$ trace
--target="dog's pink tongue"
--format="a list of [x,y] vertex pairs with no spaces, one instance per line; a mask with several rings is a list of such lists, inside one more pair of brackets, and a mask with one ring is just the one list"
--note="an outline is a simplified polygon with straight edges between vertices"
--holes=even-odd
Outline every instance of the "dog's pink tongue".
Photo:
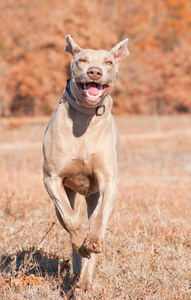
[[89,95],[93,96],[97,96],[99,93],[99,91],[97,87],[96,88],[96,84],[92,83],[90,84],[89,85],[88,83],[87,88]]

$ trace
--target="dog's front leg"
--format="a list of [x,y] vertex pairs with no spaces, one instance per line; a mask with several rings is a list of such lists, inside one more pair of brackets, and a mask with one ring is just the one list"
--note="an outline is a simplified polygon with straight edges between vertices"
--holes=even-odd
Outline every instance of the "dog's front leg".
[[89,257],[89,256],[84,247],[83,244],[87,234],[86,233],[84,229],[79,220],[79,218],[75,211],[72,208],[68,199],[67,194],[62,184],[62,180],[59,176],[53,175],[55,176],[45,176],[44,179],[44,184],[46,188],[46,189],[54,203],[56,208],[56,212],[59,220],[62,226],[69,232],[71,240],[74,250],[78,253],[83,257]]
[[85,241],[84,246],[85,247],[87,252],[101,253],[102,249],[102,244],[104,237],[108,221],[115,199],[116,199],[117,191],[116,187],[114,183],[110,181],[109,181],[107,182],[106,182],[103,189],[100,193],[99,195],[99,199],[94,198],[91,196],[92,201],[87,201],[87,203],[89,202],[89,206],[93,207],[93,211],[91,213],[89,217],[90,225],[90,232],[87,237]]

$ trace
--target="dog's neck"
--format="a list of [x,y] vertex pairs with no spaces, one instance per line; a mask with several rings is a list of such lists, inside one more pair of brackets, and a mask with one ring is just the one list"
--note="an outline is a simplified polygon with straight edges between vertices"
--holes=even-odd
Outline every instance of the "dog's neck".
[[70,80],[72,79],[68,79],[67,82],[66,89],[64,91],[64,95],[65,95],[68,102],[73,108],[80,112],[91,115],[95,115],[99,116],[103,115],[108,105],[108,98],[107,100],[104,104],[100,105],[99,105],[96,107],[91,107],[93,108],[83,106],[78,104],[78,103],[72,95],[71,96],[70,89]]

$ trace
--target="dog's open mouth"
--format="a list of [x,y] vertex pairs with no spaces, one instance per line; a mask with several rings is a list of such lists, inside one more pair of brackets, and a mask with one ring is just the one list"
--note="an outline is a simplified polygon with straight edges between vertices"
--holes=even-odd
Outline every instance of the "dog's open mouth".
[[78,86],[81,91],[86,97],[89,102],[94,103],[98,102],[106,93],[109,89],[109,85],[100,85],[94,82],[88,82],[86,83],[78,83]]

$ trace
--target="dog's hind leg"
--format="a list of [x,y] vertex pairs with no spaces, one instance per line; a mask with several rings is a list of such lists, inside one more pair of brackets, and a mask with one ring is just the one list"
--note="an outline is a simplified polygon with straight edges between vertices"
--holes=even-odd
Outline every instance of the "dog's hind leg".
[[[80,274],[82,266],[82,257],[78,254],[75,252],[74,247],[72,247],[73,251],[73,256],[72,263],[73,269],[73,273],[77,279],[80,275]],[[64,186],[64,188],[68,197],[69,200],[72,208],[74,209],[75,204],[76,192],[73,190],[69,188]]]
[[95,253],[91,253],[89,259],[87,258],[82,258],[82,268],[80,276],[80,279],[78,284],[81,289],[87,292],[91,291],[92,285],[92,281],[94,268],[96,261],[96,255]]
[[72,208],[73,208],[74,211],[75,200],[76,196],[76,191],[73,190],[69,188],[64,186],[64,188],[68,197],[70,203]]
[[[90,253],[88,258],[82,258],[82,267],[80,275],[79,285],[83,290],[88,291],[91,289],[92,284],[92,280],[94,268],[96,260],[96,254],[94,253]],[[90,233],[94,226],[94,222],[95,216],[96,216],[100,206],[100,201],[101,201],[99,192],[93,194],[88,197],[86,197],[88,216],[89,222],[89,232],[90,230]],[[97,248],[97,253],[99,253],[102,251]]]

